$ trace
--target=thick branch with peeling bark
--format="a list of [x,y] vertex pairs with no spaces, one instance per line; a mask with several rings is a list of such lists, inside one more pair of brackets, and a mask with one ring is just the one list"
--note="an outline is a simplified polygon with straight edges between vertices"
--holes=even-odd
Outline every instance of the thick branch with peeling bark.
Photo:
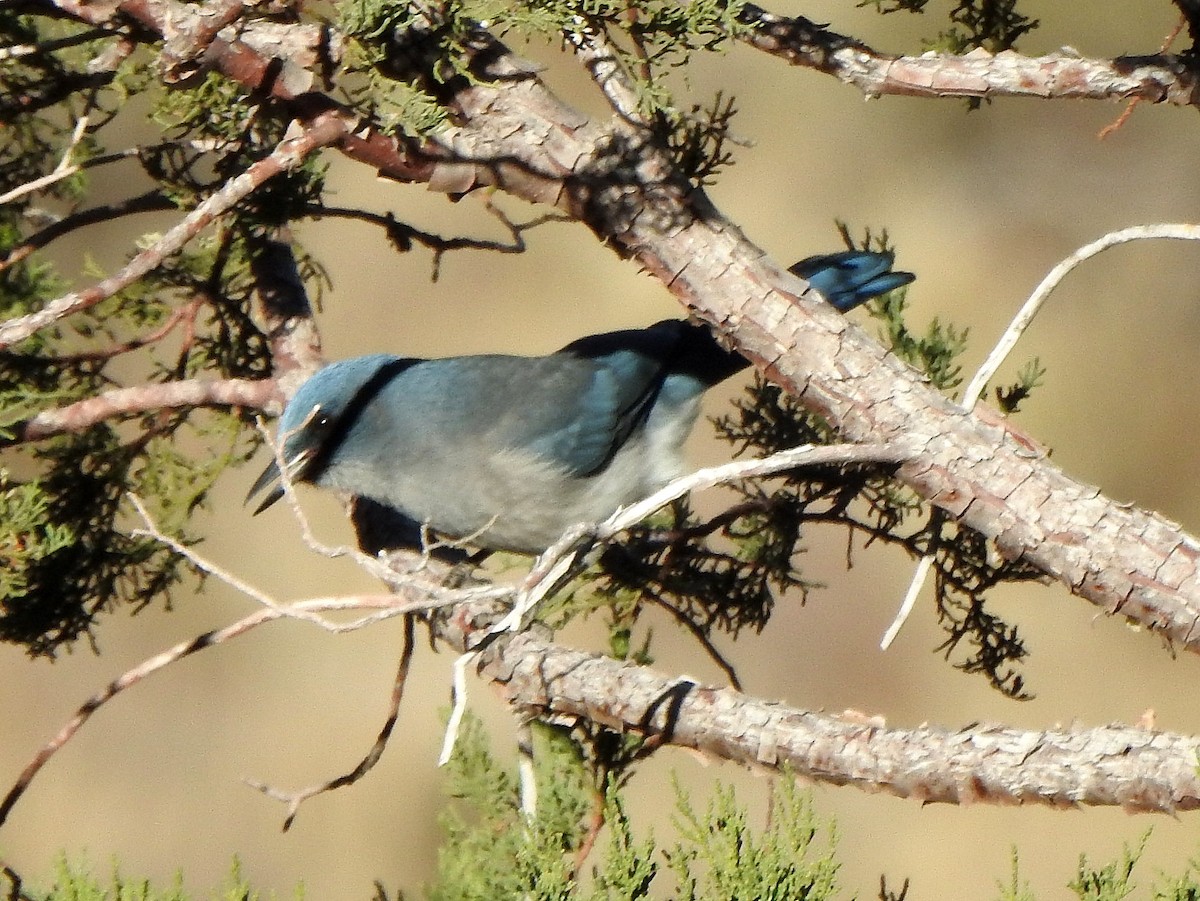
[[[525,633],[497,643],[485,660],[481,673],[499,684],[510,703],[534,715],[554,720],[588,719],[619,732],[704,752],[716,758],[773,768],[789,767],[798,777],[918,800],[923,803],[1043,804],[1056,807],[1119,806],[1130,811],[1175,812],[1200,808],[1200,779],[1196,771],[1199,738],[1122,726],[1038,732],[981,724],[957,730],[928,726],[911,729],[889,729],[881,722],[854,717],[837,717],[759,700],[734,690],[704,686],[600,655],[566,648],[536,634]],[[460,607],[441,633],[459,651],[488,634],[488,616],[480,607]]]
[[733,690],[706,687],[522,635],[506,652],[504,669],[489,672],[502,683],[511,703],[546,717],[588,717],[619,731],[654,737],[663,734],[673,744],[742,763],[790,768],[797,776],[915,799],[923,803],[1045,804],[1052,806],[1120,806],[1130,811],[1175,812],[1200,808],[1200,785],[1195,766],[1200,739],[1119,726],[1058,732],[1031,732],[986,725],[954,730],[926,726],[913,729],[887,729],[882,724],[805,711],[759,700]]
[[42,769],[100,707],[121,692],[180,659],[237,638],[256,627],[282,619],[300,619],[330,628],[318,614],[330,610],[370,612],[351,629],[404,613],[441,607],[451,612],[436,623],[437,635],[459,653],[488,644],[480,654],[482,675],[496,683],[513,706],[531,715],[562,723],[585,719],[621,733],[636,734],[654,745],[668,744],[698,750],[715,758],[771,768],[788,768],[799,778],[881,792],[926,803],[1043,804],[1056,807],[1118,806],[1130,811],[1173,813],[1200,808],[1200,777],[1195,770],[1200,738],[1117,725],[1088,729],[1030,731],[980,724],[957,730],[929,726],[891,730],[881,721],[855,716],[838,717],[759,700],[734,690],[704,686],[602,655],[570,649],[548,639],[541,628],[510,635],[495,630],[508,606],[495,600],[480,600],[476,588],[451,592],[444,587],[445,566],[425,559],[396,573],[397,596],[306,600],[284,605],[247,586],[262,608],[234,623],[183,642],[134,666],[87,700],[57,734],[42,747],[0,801],[0,825]]

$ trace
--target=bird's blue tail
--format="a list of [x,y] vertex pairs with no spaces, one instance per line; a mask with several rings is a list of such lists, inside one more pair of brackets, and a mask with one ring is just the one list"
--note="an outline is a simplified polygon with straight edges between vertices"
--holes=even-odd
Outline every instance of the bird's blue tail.
[[874,297],[911,283],[916,277],[910,272],[890,270],[895,258],[891,252],[876,252],[861,250],[848,250],[836,253],[811,256],[792,265],[788,270],[812,284],[830,304],[842,312],[846,312]]

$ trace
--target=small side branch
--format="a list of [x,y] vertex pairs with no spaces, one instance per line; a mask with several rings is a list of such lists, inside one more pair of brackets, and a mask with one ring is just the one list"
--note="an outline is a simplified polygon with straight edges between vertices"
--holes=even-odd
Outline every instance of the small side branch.
[[81,432],[109,419],[137,415],[170,408],[223,406],[265,410],[278,403],[278,391],[273,379],[248,380],[244,379],[212,380],[188,379],[177,381],[115,389],[59,408],[44,410],[27,420],[12,427],[13,437],[0,442],[0,446],[39,441],[61,434]]
[[43,309],[0,324],[0,349],[5,349],[68,316],[95,305],[137,281],[180,250],[204,228],[270,179],[295,168],[320,147],[336,142],[346,134],[347,126],[339,115],[327,113],[317,117],[296,136],[284,140],[271,154],[225,184],[151,246],[140,252],[120,271],[89,288],[62,296],[48,303]]
[[1120,100],[1136,98],[1182,106],[1196,105],[1197,70],[1189,57],[1164,55],[1118,57],[1114,59],[1087,59],[1065,51],[1032,58],[1009,50],[994,55],[980,48],[963,55],[929,53],[918,56],[897,56],[878,52],[865,44],[820,27],[805,18],[774,15],[750,2],[742,8],[741,21],[753,27],[742,39],[758,49],[781,58],[793,65],[815,68],[859,89],[867,96],[895,95],[943,98],[1037,97],[1047,99],[1095,99]]
[[72,158],[87,129],[89,118],[85,115],[78,119],[69,141],[58,164],[51,172],[0,195],[0,205],[4,205],[28,194],[42,190],[80,171],[80,166],[72,163]]
[[37,775],[59,750],[73,738],[94,713],[122,692],[177,661],[207,648],[223,644],[269,622],[285,618],[310,619],[332,612],[359,611],[374,611],[375,616],[363,618],[373,622],[382,615],[394,616],[426,611],[443,603],[419,596],[409,601],[393,595],[337,598],[315,598],[280,606],[264,607],[229,625],[191,638],[149,658],[125,672],[84,702],[59,732],[38,751],[0,802],[0,826],[5,822],[14,807]]
[[1138,240],[1155,239],[1200,240],[1200,225],[1184,222],[1134,226],[1109,233],[1077,250],[1053,267],[1024,304],[964,391],[962,405],[969,410],[982,398],[986,386],[1025,332],[1050,295],[1067,275],[1083,262],[1112,247]]
[[285,791],[256,780],[246,779],[247,784],[266,795],[287,805],[287,813],[282,826],[282,831],[288,831],[298,814],[300,806],[307,799],[357,782],[375,766],[387,745],[398,718],[399,709],[410,669],[415,644],[414,635],[414,616],[408,613],[405,617],[403,646],[397,672],[394,680],[389,711],[385,722],[372,747],[355,768],[349,772],[313,786],[294,792]]

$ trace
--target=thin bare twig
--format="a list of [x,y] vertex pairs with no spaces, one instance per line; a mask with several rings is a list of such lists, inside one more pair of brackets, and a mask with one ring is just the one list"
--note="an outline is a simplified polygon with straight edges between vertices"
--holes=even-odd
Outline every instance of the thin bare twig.
[[918,562],[900,607],[893,621],[885,632],[880,642],[880,650],[888,650],[906,622],[915,606],[916,601],[927,580],[929,574],[935,561],[933,555],[924,555]]
[[[982,397],[988,384],[1030,325],[1053,291],[1072,270],[1088,259],[1109,248],[1137,240],[1158,239],[1200,240],[1200,225],[1185,223],[1165,223],[1135,226],[1111,232],[1075,251],[1051,269],[1020,309],[965,389],[960,403],[965,410],[972,410]],[[927,556],[919,562],[900,608],[880,643],[881,650],[888,649],[905,623],[932,568],[933,560]]]
[[601,831],[606,821],[606,798],[603,791],[593,786],[591,793],[591,807],[586,819],[586,829],[574,856],[573,867],[575,874],[579,873],[595,845]]
[[[271,610],[284,615],[283,607],[268,593],[254,586],[201,555],[176,539],[161,532],[142,501],[136,494],[129,492],[127,496],[144,523],[146,528],[132,530],[130,534],[134,537],[148,537],[167,547],[190,562],[197,569],[216,578]],[[307,620],[328,629],[332,624],[318,617],[308,618]]]
[[34,898],[23,890],[23,880],[19,873],[12,867],[0,859],[0,872],[8,879],[10,884],[5,896],[8,901],[35,901]]
[[635,83],[623,66],[615,47],[601,26],[594,25],[580,16],[576,16],[572,27],[564,32],[564,36],[584,64],[593,80],[607,99],[615,112],[629,124],[644,127],[650,124],[642,111]]
[[517,739],[518,767],[521,811],[528,822],[532,823],[536,819],[538,803],[538,791],[534,755],[533,731],[529,719],[514,711],[519,718],[516,735]]
[[408,676],[415,646],[414,633],[415,620],[413,614],[406,614],[404,620],[403,646],[396,675],[394,679],[388,715],[372,747],[354,769],[339,776],[298,791],[285,791],[253,779],[245,779],[246,783],[266,795],[287,805],[287,813],[282,826],[282,831],[288,831],[298,814],[300,806],[306,799],[358,782],[376,765],[388,743],[396,723]]
[[552,213],[538,216],[524,222],[515,222],[495,204],[490,196],[484,200],[485,209],[504,226],[510,235],[509,241],[461,236],[447,237],[417,228],[399,220],[391,213],[381,214],[366,210],[310,203],[304,211],[317,219],[326,217],[356,220],[379,226],[386,232],[390,242],[406,252],[414,242],[433,251],[435,264],[434,279],[436,282],[441,258],[448,252],[460,250],[482,250],[507,254],[523,253],[528,249],[522,233],[551,222],[569,222],[574,220],[564,215]]
[[355,596],[335,598],[314,598],[275,608],[265,607],[222,628],[210,631],[177,644],[129,669],[80,705],[75,714],[35,755],[0,802],[0,826],[4,823],[14,807],[39,772],[64,745],[71,740],[98,709],[125,690],[137,684],[156,672],[194,653],[232,640],[265,623],[285,618],[306,620],[327,612],[375,609],[375,616],[361,618],[358,623],[373,622],[380,618],[420,612],[445,605],[441,599],[424,597],[407,601],[390,594],[381,596]]
[[744,689],[734,665],[721,653],[703,627],[656,593],[648,593],[650,600],[671,615],[673,619],[689,631],[714,664],[724,673],[731,687],[740,691]]
[[1185,223],[1163,223],[1135,226],[1111,232],[1080,248],[1053,267],[1024,304],[964,391],[961,403],[966,408],[971,409],[982,396],[988,383],[1002,364],[1055,288],[1072,270],[1086,260],[1109,248],[1137,240],[1158,239],[1200,240],[1200,225]]
[[253,164],[244,172],[228,181],[152,245],[134,256],[120,271],[89,288],[62,296],[48,303],[41,310],[12,319],[0,325],[0,349],[6,348],[75,313],[93,306],[133,283],[161,264],[163,260],[179,251],[203,229],[271,178],[294,169],[316,150],[342,138],[348,129],[345,120],[333,113],[322,113],[297,135],[283,140],[269,156]]
[[43,189],[80,171],[81,166],[70,162],[72,157],[83,137],[88,125],[89,117],[85,114],[77,120],[70,139],[59,162],[51,172],[0,195],[0,206],[26,195]]
[[175,210],[177,206],[160,191],[152,190],[141,195],[124,200],[79,211],[63,218],[54,220],[10,249],[6,257],[0,261],[0,272],[21,261],[37,250],[45,247],[58,238],[80,228],[99,223],[105,223],[121,217],[145,212]]

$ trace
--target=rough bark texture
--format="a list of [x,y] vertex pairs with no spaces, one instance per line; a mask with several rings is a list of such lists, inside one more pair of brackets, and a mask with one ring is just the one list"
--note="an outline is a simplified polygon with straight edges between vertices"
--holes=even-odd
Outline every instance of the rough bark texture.
[[[763,701],[727,688],[713,688],[600,655],[564,648],[535,631],[500,639],[487,653],[481,673],[499,684],[509,702],[530,715],[560,721],[588,720],[619,732],[638,734],[653,743],[668,743],[739,763],[792,770],[795,776],[933,803],[1043,804],[1057,807],[1119,806],[1127,810],[1173,813],[1200,807],[1200,780],[1196,765],[1200,738],[1117,725],[1088,729],[1028,731],[984,723],[957,730],[927,725],[912,729],[889,729],[881,720],[854,715],[834,716]],[[439,632],[458,651],[478,643],[497,614],[495,608],[473,605],[460,609]]]
[[514,667],[504,687],[511,701],[541,715],[566,715],[598,721],[617,731],[665,736],[673,745],[694,748],[719,758],[776,768],[785,766],[801,777],[909,798],[923,802],[1122,806],[1125,810],[1173,812],[1200,807],[1200,788],[1195,765],[1200,739],[1119,726],[1064,732],[1027,732],[994,725],[979,725],[956,731],[929,726],[913,729],[887,729],[880,724],[804,711],[752,698],[730,689],[717,689],[659,676],[646,669],[556,646],[525,635],[508,650]]
[[1067,48],[1056,54],[1031,58],[1009,50],[994,55],[981,48],[961,56],[935,53],[900,57],[878,52],[856,40],[834,33],[803,18],[774,15],[754,4],[744,6],[740,20],[753,28],[744,38],[748,44],[799,66],[818,69],[862,91],[867,96],[898,95],[940,98],[963,97],[987,98],[1004,96],[1067,99],[1140,99],[1177,105],[1196,105],[1198,84],[1195,67],[1181,56],[1123,56],[1111,60],[1082,58]]

